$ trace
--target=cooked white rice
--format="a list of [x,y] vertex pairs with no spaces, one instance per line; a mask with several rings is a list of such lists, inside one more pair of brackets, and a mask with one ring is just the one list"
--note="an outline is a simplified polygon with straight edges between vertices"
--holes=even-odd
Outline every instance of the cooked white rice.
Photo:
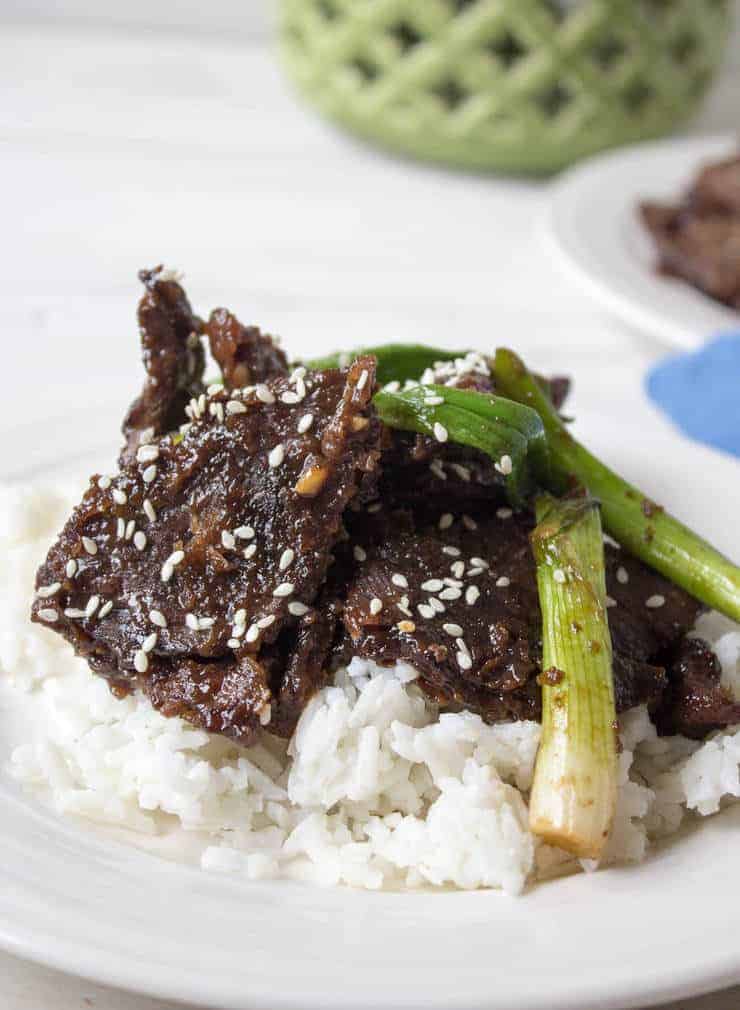
[[[527,831],[527,801],[540,729],[532,722],[487,726],[474,713],[439,714],[415,685],[416,671],[402,664],[389,671],[357,658],[310,702],[289,745],[265,733],[260,744],[247,750],[154,711],[143,697],[118,700],[56,634],[29,623],[28,613],[35,570],[77,497],[75,488],[0,489],[0,550],[4,573],[0,614],[0,669],[19,691],[31,692],[34,709],[30,740],[14,750],[9,768],[16,780],[46,796],[58,811],[134,830],[195,841],[201,865],[208,870],[260,878],[283,877],[372,888],[451,886],[462,888],[494,887],[516,894],[537,877],[577,866],[570,857],[541,843]],[[634,709],[622,719],[619,810],[604,863],[642,860],[652,840],[676,831],[688,811],[707,816],[740,795],[740,728],[718,733],[701,745],[680,737],[659,739],[645,709]],[[702,617],[696,631],[712,642],[722,663],[724,683],[740,698],[740,628],[715,613]]]

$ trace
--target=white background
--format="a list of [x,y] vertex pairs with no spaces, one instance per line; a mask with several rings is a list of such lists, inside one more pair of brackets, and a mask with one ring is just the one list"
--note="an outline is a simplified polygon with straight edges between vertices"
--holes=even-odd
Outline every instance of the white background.
[[[481,347],[509,341],[544,371],[567,371],[577,377],[574,407],[597,407],[601,398],[619,398],[644,423],[663,424],[640,393],[644,370],[667,350],[605,316],[549,261],[536,236],[536,222],[547,195],[546,184],[458,175],[388,157],[339,134],[296,103],[275,65],[270,43],[270,12],[261,0],[128,0],[117,4],[84,0],[0,0],[0,303],[4,382],[0,411],[0,437],[25,420],[84,410],[93,422],[96,403],[118,401],[122,411],[140,377],[135,323],[136,269],[162,261],[183,269],[194,304],[201,313],[225,302],[247,320],[282,334],[292,351],[398,338]],[[152,1010],[164,1004],[99,989],[0,955],[0,1007],[4,1010]],[[736,130],[740,121],[740,37],[736,32],[722,77],[694,132]],[[738,1010],[740,989],[717,997],[680,1003],[683,1010]]]

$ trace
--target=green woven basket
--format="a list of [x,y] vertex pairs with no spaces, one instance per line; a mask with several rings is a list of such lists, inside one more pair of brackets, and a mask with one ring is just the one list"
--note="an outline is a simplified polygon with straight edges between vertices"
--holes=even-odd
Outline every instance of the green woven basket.
[[282,0],[280,34],[283,61],[301,91],[326,115],[366,137],[418,157],[478,169],[547,173],[602,148],[664,134],[688,118],[700,102],[718,65],[731,22],[729,0]]

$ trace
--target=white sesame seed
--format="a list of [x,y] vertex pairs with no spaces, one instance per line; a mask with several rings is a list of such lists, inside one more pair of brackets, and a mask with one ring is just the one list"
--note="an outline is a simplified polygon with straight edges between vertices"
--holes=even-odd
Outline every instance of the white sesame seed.
[[86,552],[92,556],[96,555],[98,551],[98,546],[96,542],[92,539],[86,536],[82,536],[82,542],[83,546]]
[[356,387],[358,392],[361,392],[364,388],[369,378],[367,370],[363,369],[358,379]]
[[265,629],[271,626],[276,620],[275,615],[271,614],[261,618],[256,622],[259,629]]
[[270,468],[275,468],[281,465],[284,459],[285,452],[283,444],[279,442],[270,452],[268,456],[268,461]]
[[255,642],[259,636],[260,630],[257,625],[258,624],[253,623],[249,628],[246,633],[245,638],[246,642],[251,643]]
[[294,368],[289,378],[289,382],[296,383],[303,379],[307,373],[307,368],[301,365]]
[[511,457],[506,454],[502,456],[500,461],[498,465],[502,474],[506,476],[511,474],[513,469],[513,465]]
[[235,624],[242,624],[246,623],[247,613],[246,609],[241,608],[236,611],[233,619]]
[[143,510],[147,517],[152,523],[157,519],[156,512],[150,500],[146,498],[143,503]]
[[209,396],[213,396],[217,394],[224,388],[223,383],[218,382],[210,384],[207,388],[206,391]]
[[454,519],[453,515],[450,513],[444,513],[440,518],[438,522],[438,528],[441,530],[445,530],[452,526]]
[[85,610],[77,608],[66,608],[64,611],[64,615],[69,618],[74,619],[84,619],[86,616]]
[[664,596],[660,594],[656,594],[649,597],[645,602],[645,607],[652,609],[656,609],[662,607],[666,601]]
[[46,585],[40,586],[36,591],[36,595],[38,598],[45,599],[53,596],[58,592],[61,587],[61,583],[59,581]]
[[166,583],[170,581],[174,573],[174,569],[172,566],[165,562],[161,569],[161,580]]
[[429,604],[435,612],[440,613],[444,613],[446,610],[445,604],[435,597],[430,597],[428,601]]
[[501,507],[496,510],[496,516],[500,519],[505,520],[510,518],[513,514],[513,509],[506,507]]
[[219,423],[223,423],[225,414],[223,405],[220,401],[215,403],[211,404],[211,409],[212,415],[216,417]]
[[463,515],[462,520],[463,524],[468,531],[474,531],[478,529],[478,524],[473,518],[468,515]]
[[412,633],[416,630],[416,626],[414,622],[410,620],[402,620],[397,623],[397,628],[401,631],[405,633]]
[[454,578],[448,576],[444,578],[444,584],[456,588],[462,588],[463,582],[458,579]]
[[444,623],[443,626],[443,630],[449,635],[456,638],[462,636],[463,630],[458,624],[450,623]]
[[125,540],[131,540],[134,534],[135,530],[135,519],[130,519],[126,526],[125,535]]
[[447,480],[447,475],[444,470],[442,462],[438,459],[434,459],[429,463],[429,468],[433,475],[439,479],[445,481]]
[[291,601],[288,606],[288,610],[291,615],[300,617],[305,615],[309,611],[309,607],[303,603],[298,601]]
[[308,431],[311,427],[313,423],[313,415],[309,413],[302,416],[299,421],[297,425],[297,431],[302,434]]
[[472,667],[472,660],[470,656],[466,653],[462,651],[457,651],[456,658],[457,662],[461,669],[467,670]]
[[126,525],[125,521],[122,517],[118,517],[116,525],[116,534],[118,539],[124,539],[126,530]]
[[383,604],[381,598],[375,597],[370,600],[369,608],[371,614],[375,616],[381,612],[383,608]]
[[152,623],[161,628],[167,628],[167,622],[165,617],[160,610],[151,610],[149,613],[149,619]]
[[157,632],[153,632],[144,639],[141,646],[142,650],[146,653],[150,653],[154,649],[156,645],[158,640],[158,636]]
[[227,646],[232,649],[238,649],[241,645],[241,641],[237,638],[230,638],[227,642]]
[[166,562],[168,564],[174,567],[180,564],[184,559],[185,555],[183,550],[179,549],[173,552],[169,557]]
[[458,463],[451,463],[450,465],[454,473],[462,480],[467,483],[471,481],[471,473],[470,469]]
[[466,589],[465,596],[466,603],[471,606],[475,604],[478,599],[480,595],[480,591],[478,587],[473,584]]
[[224,548],[229,549],[234,549],[236,545],[236,541],[234,535],[230,532],[225,530],[221,532],[221,542]]
[[488,568],[489,566],[488,562],[484,559],[480,557],[475,556],[470,559],[471,565],[478,567],[484,568]]
[[101,619],[107,616],[113,608],[113,601],[109,600],[103,605],[99,611],[98,615]]
[[134,666],[137,672],[142,674],[147,672],[149,664],[148,657],[146,653],[143,649],[139,649],[134,656]]
[[447,441],[448,437],[448,432],[446,428],[439,422],[435,422],[433,429],[434,437],[438,442],[443,443]]
[[199,410],[201,414],[205,411],[206,405],[206,394],[202,392],[198,398],[198,404]]
[[257,551],[257,544],[252,544],[243,550],[243,554],[244,558],[248,559],[252,558]]
[[394,573],[391,577],[391,582],[396,586],[400,588],[407,589],[408,587],[408,581],[406,577],[400,573]]
[[280,396],[280,400],[285,404],[292,405],[298,403],[302,398],[295,392],[289,390],[284,392]]
[[465,565],[463,561],[454,561],[450,567],[452,573],[457,579],[461,579],[464,573],[465,569]]
[[147,463],[151,463],[157,460],[159,456],[159,449],[157,445],[147,444],[149,445],[142,445],[138,448],[136,456],[138,462],[142,464]]
[[435,616],[435,612],[434,608],[427,604],[420,604],[417,606],[417,610],[422,617],[428,620],[432,620]]
[[111,483],[111,477],[107,475],[102,475],[98,480],[97,484],[100,490],[106,490],[110,487]]
[[459,599],[462,594],[460,589],[455,587],[447,587],[439,594],[439,598],[442,600],[450,601]]
[[373,502],[367,506],[366,510],[368,514],[376,514],[381,511],[382,507],[383,507],[381,502]]
[[461,553],[459,549],[453,546],[447,545],[442,548],[442,553],[448,556],[455,557],[459,557]]
[[157,468],[153,463],[143,471],[142,476],[144,482],[148,484],[152,483],[155,479],[157,474]]
[[261,726],[266,726],[270,723],[271,719],[271,705],[268,703],[263,706],[259,713],[259,721]]
[[258,384],[255,388],[255,394],[260,401],[266,404],[272,404],[276,401],[274,395],[271,391],[265,384]]
[[355,545],[353,548],[353,556],[358,562],[362,562],[366,561],[367,557],[366,551],[359,545]]
[[226,404],[226,414],[230,416],[233,415],[242,414],[247,412],[246,406],[241,402],[237,400],[229,400]]
[[199,619],[199,630],[209,630],[214,626],[215,622],[215,617],[206,616]]
[[627,584],[629,581],[629,574],[627,570],[621,565],[617,570],[616,575],[617,581],[621,584]]
[[85,613],[87,618],[91,618],[94,614],[98,608],[100,603],[100,599],[98,595],[94,595],[90,597],[85,608]]
[[254,529],[248,525],[243,525],[234,530],[234,534],[237,538],[247,540],[252,539],[255,535]]
[[484,569],[479,567],[471,567],[467,572],[468,577],[477,577],[484,574]]
[[58,620],[59,614],[57,610],[52,608],[43,608],[38,611],[38,616],[44,621],[50,623],[56,622]]
[[442,580],[438,579],[430,579],[421,584],[421,589],[428,592],[436,592],[443,588],[444,584]]
[[501,588],[505,588],[510,586],[510,578],[506,576],[500,576],[496,581],[496,586]]
[[291,595],[294,590],[294,584],[286,582],[278,585],[273,592],[273,597],[286,597]]
[[553,571],[553,578],[555,582],[560,584],[564,584],[567,580],[565,572],[562,569],[558,568]]
[[279,571],[284,571],[288,569],[293,562],[295,555],[293,548],[286,548],[281,555],[279,562]]
[[196,615],[192,613],[187,613],[185,617],[185,622],[186,626],[192,630],[199,630],[199,621]]
[[143,551],[147,545],[147,538],[145,534],[141,531],[136,531],[133,537],[133,541],[135,546],[139,551]]
[[606,607],[609,608],[617,606],[617,601],[609,595],[606,595],[605,600]]
[[69,559],[66,564],[65,571],[67,578],[72,579],[77,572],[78,566],[76,559]]

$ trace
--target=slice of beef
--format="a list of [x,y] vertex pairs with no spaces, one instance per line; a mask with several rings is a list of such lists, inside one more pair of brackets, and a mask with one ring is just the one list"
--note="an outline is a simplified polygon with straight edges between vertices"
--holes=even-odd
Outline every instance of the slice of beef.
[[[37,584],[45,594],[35,601],[32,616],[65,636],[96,670],[111,677],[118,688],[150,677],[147,689],[154,703],[168,712],[182,712],[201,725],[221,725],[223,731],[245,740],[264,712],[274,657],[261,658],[260,650],[305,616],[324,583],[334,545],[343,534],[342,515],[363,481],[376,471],[381,425],[368,409],[374,388],[374,359],[358,359],[348,371],[330,370],[276,380],[245,395],[220,391],[204,400],[184,436],[143,445],[113,480],[95,478],[38,573]],[[305,647],[299,630],[296,651],[314,671],[325,635],[314,636]],[[302,676],[299,662],[285,663],[285,699],[299,690],[289,684]],[[238,684],[247,692],[238,707],[233,703]]]
[[138,319],[144,363],[147,376],[142,392],[129,409],[123,423],[123,431],[126,441],[125,458],[131,458],[141,441],[175,432],[186,419],[185,408],[190,399],[201,394],[205,358],[200,336],[204,324],[192,311],[190,304],[180,284],[166,275],[161,267],[139,271],[139,277],[146,289],[138,307]]
[[736,155],[722,161],[706,166],[700,173],[690,191],[688,201],[690,207],[701,212],[714,211],[740,215],[740,155]]
[[687,638],[680,642],[669,661],[669,686],[655,715],[655,720],[662,735],[681,734],[688,737],[700,739],[712,731],[733,724],[740,724],[740,703],[735,702],[721,686],[721,667],[715,654],[705,642],[698,638]]
[[[513,718],[539,718],[540,702],[536,681],[541,665],[541,625],[534,564],[529,543],[533,519],[504,510],[498,516],[438,514],[434,524],[428,523],[431,508],[415,514],[420,531],[377,534],[382,514],[366,517],[367,531],[354,515],[349,529],[360,550],[357,573],[348,592],[343,620],[349,637],[346,650],[387,665],[401,659],[418,669],[424,690],[443,704],[465,705],[491,721]],[[615,548],[607,547],[607,587],[616,604],[608,609],[615,654],[615,693],[619,711],[644,703],[656,705],[666,686],[666,674],[656,657],[693,627],[699,606],[684,593]],[[645,601],[660,595],[665,601],[660,608],[645,607]]]
[[221,369],[226,389],[238,389],[288,375],[288,363],[285,355],[270,336],[262,333],[256,326],[243,326],[234,315],[224,308],[213,310],[205,328],[209,339],[211,353]]

